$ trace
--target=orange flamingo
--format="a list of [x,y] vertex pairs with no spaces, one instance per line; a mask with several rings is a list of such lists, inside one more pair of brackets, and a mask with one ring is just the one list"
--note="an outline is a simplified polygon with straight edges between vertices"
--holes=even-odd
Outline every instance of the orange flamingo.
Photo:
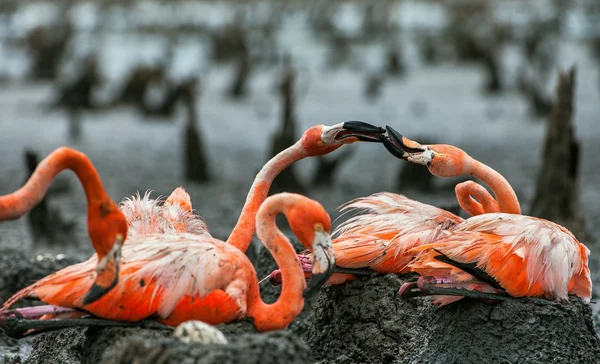
[[[35,315],[60,313],[72,316],[83,315],[83,311],[69,312],[68,308],[80,309],[103,318],[132,322],[154,317],[161,323],[172,326],[188,320],[197,320],[212,324],[226,323],[246,317],[252,318],[258,331],[284,329],[303,308],[304,295],[316,290],[331,274],[335,260],[331,246],[329,216],[318,202],[297,194],[281,193],[267,198],[257,211],[257,235],[271,253],[282,270],[283,284],[281,295],[274,304],[266,304],[261,300],[255,269],[244,253],[231,245],[210,236],[199,217],[192,213],[189,198],[183,189],[176,189],[163,208],[145,196],[143,200],[136,198],[126,201],[125,211],[131,221],[142,221],[148,218],[153,219],[133,230],[122,250],[122,277],[114,288],[93,304],[83,305],[81,292],[92,280],[92,272],[97,260],[96,255],[85,262],[68,267],[43,279],[18,293],[5,303],[3,311],[23,296],[34,297],[59,308],[47,306],[45,311],[36,307]],[[301,243],[314,254],[313,278],[307,287],[298,259],[290,242],[275,226],[275,217],[281,213],[285,215],[293,232]],[[4,319],[14,314],[23,314],[23,310],[4,312]],[[151,225],[155,231],[142,230]],[[186,232],[195,229],[196,233]]]
[[53,179],[63,170],[70,169],[77,175],[84,189],[86,195],[88,207],[88,233],[92,244],[99,258],[97,262],[95,279],[90,281],[90,285],[81,288],[89,289],[83,299],[84,303],[92,303],[112,288],[116,284],[119,274],[119,260],[121,247],[127,234],[127,223],[116,203],[112,201],[105,191],[97,171],[85,154],[69,148],[62,147],[55,150],[41,161],[25,185],[13,193],[0,197],[0,221],[17,219],[25,214],[41,201],[46,193]]
[[[399,293],[405,298],[420,294],[436,296],[435,303],[442,305],[456,301],[465,296],[488,299],[506,299],[510,297],[540,297],[559,301],[567,299],[569,294],[579,296],[589,303],[592,285],[588,263],[589,250],[564,227],[546,220],[528,216],[520,215],[520,209],[510,185],[498,183],[499,177],[491,169],[481,173],[481,167],[473,163],[465,153],[449,146],[422,146],[407,139],[388,126],[389,139],[384,139],[384,145],[395,156],[409,161],[426,165],[432,173],[441,176],[450,176],[466,172],[482,179],[486,176],[497,180],[491,186],[494,190],[498,189],[503,197],[497,200],[500,212],[487,213],[472,217],[460,223],[433,241],[424,242],[408,251],[417,257],[407,268],[421,275],[416,282],[408,282],[402,286]],[[448,160],[448,154],[454,157]]]
[[[316,156],[326,154],[335,150],[344,144],[350,144],[358,141],[381,142],[381,137],[385,130],[366,123],[358,122],[345,122],[330,127],[322,125],[318,125],[308,129],[297,143],[280,153],[268,162],[261,170],[254,181],[237,224],[227,242],[243,252],[247,249],[251,242],[254,232],[257,210],[266,197],[273,180],[281,171],[294,162],[309,156]],[[148,203],[139,203],[139,199],[130,201],[122,206],[128,217],[128,222],[130,226],[130,240],[133,234],[164,233],[164,212],[156,212],[156,207]],[[16,300],[30,293],[33,287],[39,290],[54,279],[56,275],[51,275],[18,293],[5,305],[5,309]],[[196,226],[193,230],[186,229],[186,225],[180,225],[184,231],[202,234],[206,229],[205,225],[194,219],[187,221]],[[49,293],[49,300],[61,300],[60,295],[78,295],[78,293],[61,292]],[[186,193],[184,198],[174,198],[182,206],[192,206]],[[177,221],[177,216],[170,211],[171,219],[165,225],[173,224],[173,217]],[[176,236],[171,235],[160,238],[167,241],[171,239],[179,240]],[[172,200],[173,194],[167,201]],[[179,220],[177,224],[183,223]],[[177,230],[173,232],[182,232]]]
[[[434,242],[464,220],[462,218],[442,209],[410,199],[402,195],[384,192],[378,193],[351,201],[340,209],[344,213],[359,212],[359,214],[347,220],[335,229],[333,244],[337,262],[336,273],[329,279],[328,284],[338,284],[357,278],[352,273],[354,269],[368,268],[380,273],[394,273],[405,274],[410,272],[408,265],[415,256],[414,247]],[[453,177],[468,174],[478,178],[490,186],[497,200],[481,185],[472,181],[466,181],[457,185],[455,191],[459,204],[465,211],[473,216],[497,211],[519,214],[521,210],[516,194],[506,179],[490,167],[476,160],[459,148],[449,145],[422,145],[403,136],[388,126],[388,138],[381,139],[387,149],[394,155],[412,162],[426,165],[432,174],[442,177]],[[310,254],[301,253],[307,277],[310,277]],[[272,282],[277,285],[280,281],[280,272],[274,271],[270,276]]]
[[442,306],[456,301],[466,296],[470,297],[496,300],[511,297],[544,297],[551,300],[564,301],[571,295],[579,296],[586,302],[590,302],[592,285],[588,263],[589,249],[579,241],[565,228],[547,220],[522,215],[499,213],[493,213],[473,217],[456,226],[449,234],[431,243],[415,247],[415,252],[422,252],[410,266],[410,270],[421,275],[416,281],[405,283],[400,290],[399,295],[406,298],[421,295],[434,295],[434,303]]
[[[501,176],[491,169],[473,161],[466,153],[452,146],[422,146],[402,136],[388,126],[388,139],[383,140],[385,147],[397,157],[427,166],[434,175],[449,177],[468,172],[488,183],[499,198],[495,200],[484,190],[456,191],[461,206],[472,213],[485,212],[463,221],[458,221],[443,211],[391,194],[382,194],[354,202],[354,208],[369,208],[369,214],[353,218],[342,227],[342,235],[348,234],[342,250],[338,246],[339,237],[333,242],[338,265],[344,264],[343,259],[350,255],[383,273],[389,272],[400,273],[416,272],[422,275],[417,280],[405,283],[398,294],[406,298],[418,295],[433,295],[435,304],[444,305],[468,297],[496,300],[514,297],[543,297],[558,301],[567,299],[569,294],[579,296],[589,303],[592,285],[588,264],[589,250],[564,227],[546,220],[522,215],[514,192]],[[361,233],[366,230],[370,240],[379,239],[379,244],[360,243]],[[471,199],[474,195],[481,203]],[[395,243],[395,250],[388,250]],[[352,260],[347,264],[357,264]],[[350,240],[354,233],[355,241]]]

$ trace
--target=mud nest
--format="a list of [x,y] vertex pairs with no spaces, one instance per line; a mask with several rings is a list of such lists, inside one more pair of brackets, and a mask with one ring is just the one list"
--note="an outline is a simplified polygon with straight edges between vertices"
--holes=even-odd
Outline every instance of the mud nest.
[[492,304],[466,299],[451,305],[437,309],[425,298],[402,300],[396,294],[403,281],[395,275],[371,277],[336,287],[325,288],[315,305],[313,318],[304,336],[305,340],[313,350],[314,357],[322,363],[563,363],[594,363],[600,360],[600,341],[594,330],[590,307],[578,298],[572,298],[568,304],[550,303],[543,305],[521,300]]

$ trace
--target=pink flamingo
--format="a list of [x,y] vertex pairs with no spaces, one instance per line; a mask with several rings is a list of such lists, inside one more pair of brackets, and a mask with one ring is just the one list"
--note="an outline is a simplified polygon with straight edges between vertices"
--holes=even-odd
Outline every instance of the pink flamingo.
[[[284,329],[303,308],[305,294],[315,291],[330,275],[335,261],[329,235],[330,217],[318,202],[297,194],[283,193],[268,197],[257,212],[257,233],[282,270],[284,286],[279,299],[274,304],[266,304],[261,299],[255,269],[244,253],[231,245],[212,237],[200,217],[192,213],[189,197],[180,187],[167,200],[164,206],[158,206],[156,200],[135,198],[125,201],[122,207],[132,228],[122,251],[122,276],[115,287],[96,302],[86,305],[82,301],[82,291],[92,280],[92,272],[97,260],[96,255],[85,262],[68,267],[22,290],[5,303],[3,311],[17,300],[26,296],[38,298],[54,306],[4,312],[4,318],[17,314],[44,319],[57,314],[75,317],[90,313],[102,318],[133,322],[153,317],[161,323],[173,326],[189,320],[197,320],[212,324],[226,323],[246,317],[251,317],[258,331]],[[303,273],[291,243],[276,227],[275,218],[280,212],[286,216],[293,232],[302,244],[314,253],[313,278],[307,288]],[[78,321],[85,326],[85,319]]]
[[[338,284],[357,278],[351,273],[356,269],[369,268],[379,273],[394,273],[405,274],[410,272],[409,264],[415,256],[414,247],[434,242],[464,220],[460,217],[442,209],[407,198],[406,196],[384,192],[353,200],[341,208],[343,213],[359,212],[359,214],[347,220],[335,229],[333,244],[338,268],[327,284]],[[472,180],[457,184],[455,191],[459,204],[465,211],[473,216],[500,211],[510,213],[520,214],[521,210],[516,194],[506,179],[490,167],[478,161],[459,148],[449,145],[422,145],[403,136],[387,126],[388,138],[383,138],[383,143],[392,154],[414,163],[426,165],[432,174],[442,177],[454,177],[467,174],[478,178],[490,186],[497,200],[482,186]],[[306,274],[310,277],[310,254],[302,253]],[[280,272],[274,271],[270,276],[272,283],[279,284]]]
[[[308,129],[297,143],[277,155],[264,166],[258,174],[251,188],[237,225],[226,242],[244,252],[250,244],[256,222],[256,216],[258,208],[264,201],[273,180],[281,171],[294,162],[306,157],[326,154],[335,150],[344,144],[350,144],[358,141],[381,142],[384,129],[360,122],[345,122],[330,127],[322,125],[318,125]],[[50,293],[45,294],[43,300],[48,303],[57,302],[52,294],[58,294],[54,289],[53,283],[62,276],[63,270],[40,281],[16,294],[5,304],[4,311],[14,302],[20,298],[30,294],[40,296],[36,293],[48,288]],[[156,216],[164,215],[155,211],[154,214],[140,214],[138,209],[132,209],[139,212],[132,215],[128,213],[128,221],[133,232],[138,232],[140,228],[147,232],[161,232],[160,226],[165,225],[155,222]],[[178,238],[172,235],[164,235],[156,239],[168,241]],[[184,203],[191,206],[187,193]],[[197,225],[199,234],[206,227]],[[74,293],[72,299],[79,299],[79,293]],[[122,208],[127,212],[127,203]]]
[[92,244],[98,256],[95,279],[85,289],[89,288],[82,302],[92,303],[112,288],[116,284],[119,274],[119,260],[121,247],[127,234],[127,224],[123,215],[115,202],[111,200],[105,191],[97,171],[85,154],[69,148],[62,147],[55,150],[43,160],[39,164],[25,185],[18,190],[8,195],[0,196],[0,221],[18,219],[29,211],[42,200],[54,178],[63,170],[70,169],[77,175],[84,189],[86,195],[88,207],[88,233]]

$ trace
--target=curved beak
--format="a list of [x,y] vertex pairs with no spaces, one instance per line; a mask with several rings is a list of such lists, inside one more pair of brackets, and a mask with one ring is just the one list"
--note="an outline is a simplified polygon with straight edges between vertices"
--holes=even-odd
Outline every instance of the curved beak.
[[315,232],[315,240],[313,244],[312,274],[304,295],[306,297],[319,289],[328,279],[334,273],[335,263],[335,257],[330,236],[329,233],[323,232]]
[[386,126],[388,136],[383,138],[383,144],[389,152],[397,158],[420,164],[426,165],[430,162],[434,155],[433,151],[427,147],[407,138],[389,126]]
[[384,139],[385,129],[365,122],[359,121],[347,121],[341,124],[341,129],[336,133],[335,140],[339,141],[350,138],[355,138],[359,141],[368,142],[377,142],[381,143]]
[[96,278],[92,286],[83,299],[83,305],[87,305],[93,303],[101,298],[117,285],[119,276],[120,268],[121,248],[124,241],[124,237],[118,233],[114,243],[110,251],[98,261],[96,268]]

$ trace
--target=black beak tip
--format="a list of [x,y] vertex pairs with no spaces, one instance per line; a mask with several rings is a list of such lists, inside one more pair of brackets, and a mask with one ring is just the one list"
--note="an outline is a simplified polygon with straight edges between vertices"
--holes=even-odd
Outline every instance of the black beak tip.
[[118,282],[118,275],[113,282],[107,287],[103,287],[98,285],[94,283],[88,291],[84,297],[82,302],[84,306],[95,302],[101,298],[106,294],[113,288],[115,287]]
[[343,128],[350,131],[359,132],[370,133],[383,134],[387,131],[383,128],[365,122],[359,121],[347,121],[343,123]]
[[401,149],[393,142],[386,138],[382,140],[382,141],[385,147],[391,154],[397,158],[404,160],[407,160],[407,156],[402,149]]
[[334,271],[334,266],[328,268],[326,272],[320,273],[313,273],[309,281],[306,289],[304,292],[304,298],[308,297],[312,295],[320,289],[327,281]]
[[386,129],[389,136],[392,141],[401,145],[404,145],[403,140],[402,142],[403,136],[403,135],[398,132],[390,126],[388,125],[386,125]]

